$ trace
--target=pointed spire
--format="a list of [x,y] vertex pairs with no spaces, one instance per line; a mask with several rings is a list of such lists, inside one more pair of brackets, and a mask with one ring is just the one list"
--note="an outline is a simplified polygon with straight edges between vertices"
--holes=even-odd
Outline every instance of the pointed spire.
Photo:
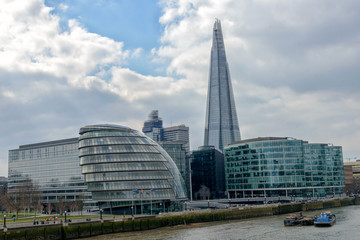
[[240,140],[240,132],[237,117],[229,69],[226,57],[224,42],[221,27],[221,23],[219,19],[216,19],[214,24],[213,35],[213,44],[211,50],[210,72],[208,90],[206,116],[204,144],[206,146],[213,146],[222,151],[225,146],[233,142]]

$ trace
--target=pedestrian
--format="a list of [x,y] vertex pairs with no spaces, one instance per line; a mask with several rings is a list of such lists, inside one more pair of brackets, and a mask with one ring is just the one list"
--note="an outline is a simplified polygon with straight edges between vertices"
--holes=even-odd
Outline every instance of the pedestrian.
[[14,215],[13,220],[15,223],[16,218]]
[[34,218],[33,223],[34,226],[36,223],[36,218]]
[[52,221],[52,217],[50,217],[49,221],[51,222]]

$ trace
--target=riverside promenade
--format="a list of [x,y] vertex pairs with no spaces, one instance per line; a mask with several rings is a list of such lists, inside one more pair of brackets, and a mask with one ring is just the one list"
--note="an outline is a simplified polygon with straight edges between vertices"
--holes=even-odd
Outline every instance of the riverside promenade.
[[343,198],[320,201],[312,202],[298,202],[286,204],[268,204],[253,206],[232,207],[225,210],[213,210],[209,209],[165,214],[150,217],[138,216],[134,219],[130,218],[117,218],[113,219],[108,217],[103,222],[90,220],[91,222],[80,220],[77,222],[71,222],[68,226],[56,225],[51,225],[44,227],[25,226],[21,229],[8,230],[7,232],[0,232],[0,240],[23,239],[25,240],[30,239],[74,239],[86,237],[90,237],[105,234],[155,229],[168,226],[185,225],[194,223],[236,220],[267,216],[279,215],[294,212],[318,210],[353,205],[360,205],[360,198]]

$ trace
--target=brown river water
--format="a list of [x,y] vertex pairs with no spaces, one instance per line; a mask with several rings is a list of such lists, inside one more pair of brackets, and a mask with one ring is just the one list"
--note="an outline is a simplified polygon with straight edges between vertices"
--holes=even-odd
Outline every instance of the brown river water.
[[[263,217],[241,220],[228,221],[205,223],[168,227],[152,230],[104,235],[88,238],[88,240],[118,240],[116,239],[135,240],[141,239],[160,240],[166,239],[175,240],[181,240],[194,239],[198,240],[217,239],[268,239],[272,239],[276,240],[287,239],[293,240],[302,239],[308,240],[312,239],[321,240],[337,239],[352,240],[360,240],[360,205],[356,206],[351,206],[329,209],[332,213],[336,214],[337,222],[331,227],[299,226],[285,227],[283,221],[286,215],[282,215]],[[319,215],[321,211],[304,212],[303,214],[307,216]]]

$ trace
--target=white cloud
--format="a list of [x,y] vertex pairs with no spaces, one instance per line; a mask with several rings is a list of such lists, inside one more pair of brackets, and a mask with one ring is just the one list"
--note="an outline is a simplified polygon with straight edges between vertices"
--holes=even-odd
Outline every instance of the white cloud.
[[59,3],[59,8],[63,11],[65,12],[68,8],[68,5],[61,3],[60,5]]
[[[139,129],[151,110],[158,109],[166,125],[183,123],[190,126],[192,149],[202,145],[205,116],[205,108],[213,24],[216,17],[221,20],[241,129],[243,138],[263,136],[290,136],[316,142],[330,142],[344,146],[344,157],[360,156],[357,144],[360,138],[359,80],[360,70],[357,65],[360,60],[360,31],[354,23],[360,22],[359,1],[302,1],[228,0],[224,1],[210,0],[182,0],[162,1],[163,14],[159,20],[164,29],[163,34],[159,39],[161,45],[146,53],[141,46],[135,49],[124,49],[124,43],[87,31],[77,20],[70,20],[65,31],[60,25],[60,18],[52,13],[52,9],[44,5],[44,0],[12,1],[0,0],[0,110],[1,114],[0,163],[6,162],[8,150],[19,145],[76,136],[79,128],[84,125],[98,123],[117,123]],[[126,62],[138,60],[144,65],[146,55],[153,56],[152,61],[158,63],[159,71],[166,72],[167,76],[150,76],[134,71]],[[6,169],[1,167],[0,175],[6,175]],[[60,7],[67,10],[65,5]]]
[[[164,13],[160,21],[166,27],[162,38],[163,46],[156,50],[158,58],[168,58],[170,62],[168,72],[182,75],[186,79],[192,81],[200,94],[205,95],[209,67],[211,28],[215,18],[221,19],[230,70],[233,83],[242,134],[244,138],[263,136],[290,136],[318,142],[331,142],[344,146],[344,155],[360,154],[354,142],[360,141],[358,132],[353,130],[359,129],[360,112],[358,107],[360,83],[357,79],[360,73],[357,64],[360,60],[360,32],[352,23],[360,21],[360,15],[356,10],[360,5],[357,1],[346,1],[340,3],[336,1],[284,1],[280,0],[270,1],[195,1],[178,0],[164,5]],[[198,135],[202,135],[204,130],[191,128]]]

